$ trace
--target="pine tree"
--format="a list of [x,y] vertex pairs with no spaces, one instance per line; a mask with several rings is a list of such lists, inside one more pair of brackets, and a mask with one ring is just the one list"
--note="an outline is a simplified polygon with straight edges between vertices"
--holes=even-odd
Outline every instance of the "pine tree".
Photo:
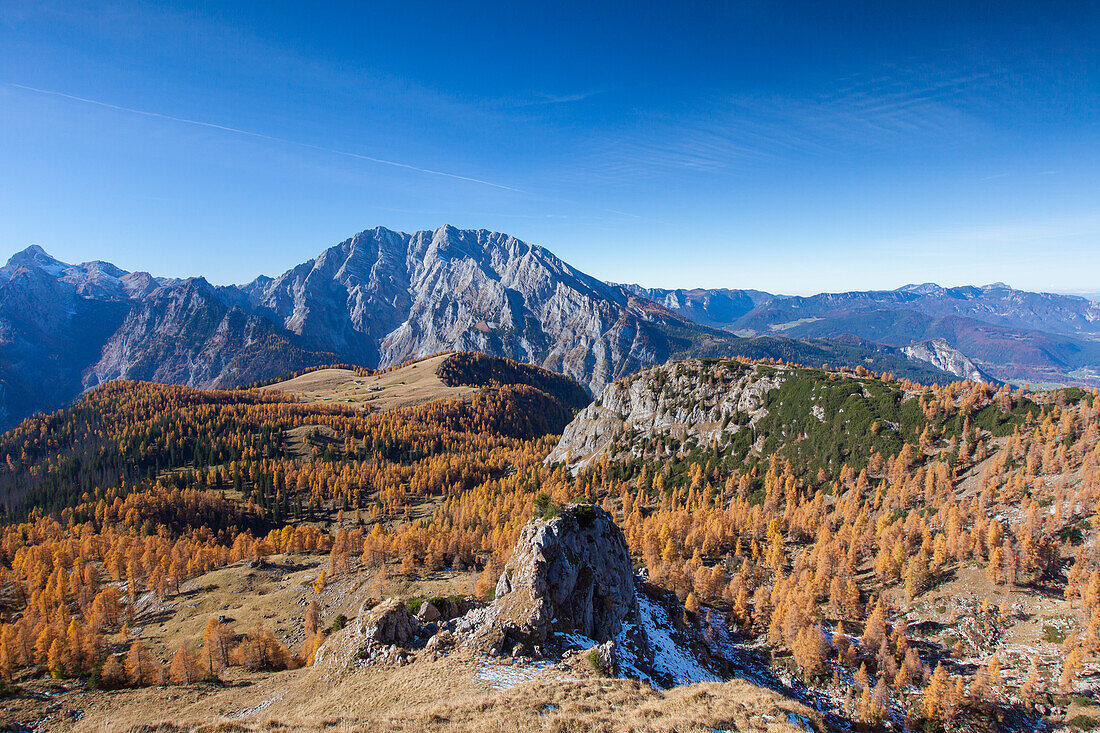
[[320,573],[312,585],[312,588],[315,593],[320,594],[326,586],[327,580],[327,575],[326,570],[322,569]]
[[947,712],[949,705],[948,703],[951,695],[950,688],[951,684],[946,670],[941,663],[936,668],[923,694],[922,711],[925,718],[929,720],[942,721],[949,719]]
[[1060,686],[1064,692],[1069,693],[1073,692],[1073,685],[1081,669],[1082,653],[1079,647],[1074,647],[1065,658],[1060,679]]
[[319,605],[315,599],[311,599],[304,618],[304,626],[307,637],[311,637],[317,632],[320,627],[320,614]]
[[62,640],[55,638],[51,643],[47,655],[47,667],[51,675],[56,678],[61,678],[67,675],[70,663],[66,647]]
[[213,677],[229,664],[230,643],[232,638],[232,631],[216,618],[212,617],[205,627],[202,639],[201,656],[201,663],[207,675]]
[[139,639],[134,641],[125,659],[125,671],[128,682],[133,686],[142,686],[156,684],[159,678],[159,666],[141,640]]

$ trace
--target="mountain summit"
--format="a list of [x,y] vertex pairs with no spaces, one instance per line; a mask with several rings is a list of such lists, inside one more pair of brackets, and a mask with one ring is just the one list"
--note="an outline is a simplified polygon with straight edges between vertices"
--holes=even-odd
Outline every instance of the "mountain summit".
[[683,332],[697,327],[673,313],[576,270],[545,249],[501,233],[447,227],[407,234],[379,227],[358,234],[277,277],[260,277],[245,286],[216,287],[202,278],[170,279],[130,272],[101,261],[72,265],[57,260],[35,245],[15,255],[0,270],[0,425],[10,425],[31,412],[63,406],[88,388],[112,379],[141,379],[208,387],[223,387],[273,377],[311,365],[344,362],[379,368],[442,350],[472,350],[528,362],[570,375],[593,389],[646,366],[663,362],[685,343]]
[[306,348],[334,352],[359,364],[389,366],[419,355],[450,349],[479,351],[532,363],[573,376],[596,390],[611,380],[669,355],[669,346],[652,323],[658,320],[651,309],[632,306],[628,295],[571,267],[545,249],[501,233],[447,227],[407,234],[380,228],[364,231],[273,280],[260,279],[245,287],[252,308],[297,337]]
[[[273,378],[311,365],[342,363],[381,368],[444,350],[475,351],[533,364],[574,377],[595,393],[617,378],[686,355],[778,358],[798,363],[861,366],[928,382],[981,376],[1007,377],[995,368],[1003,351],[1010,375],[1035,373],[1053,378],[1100,361],[1094,337],[1100,332],[1100,311],[1089,301],[991,287],[943,289],[933,285],[910,286],[894,291],[786,297],[755,291],[658,290],[602,282],[567,264],[546,249],[503,233],[444,227],[405,234],[380,227],[363,231],[276,277],[260,276],[247,285],[215,286],[203,278],[161,278],[96,261],[74,265],[58,261],[37,245],[16,253],[0,271],[0,427],[10,426],[30,413],[65,406],[85,390],[114,379],[148,380],[200,387],[227,387]],[[1043,362],[1039,371],[1027,372],[1030,362]],[[1058,338],[1034,329],[1059,330]]]

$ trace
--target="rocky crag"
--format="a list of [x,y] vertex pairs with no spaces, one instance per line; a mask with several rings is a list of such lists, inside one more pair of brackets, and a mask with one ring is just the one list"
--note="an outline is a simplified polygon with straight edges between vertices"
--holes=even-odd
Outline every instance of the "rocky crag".
[[736,666],[724,656],[718,642],[730,636],[723,616],[713,611],[696,616],[688,614],[674,594],[661,590],[634,573],[625,538],[611,516],[599,506],[576,504],[551,512],[557,516],[533,520],[522,529],[517,545],[499,580],[493,601],[466,611],[458,605],[443,610],[425,602],[415,615],[401,600],[366,600],[355,623],[328,640],[317,654],[320,663],[340,665],[407,664],[448,654],[504,659],[540,670],[559,663],[565,670],[580,662],[598,673],[640,679],[660,687],[723,679]]
[[690,438],[701,444],[727,440],[742,429],[750,428],[766,414],[765,394],[783,384],[783,374],[769,367],[758,367],[738,362],[729,362],[706,365],[696,359],[643,371],[608,385],[565,429],[559,442],[545,460],[549,463],[565,463],[574,471],[603,456],[618,451],[617,440],[626,435],[665,435],[680,440]]

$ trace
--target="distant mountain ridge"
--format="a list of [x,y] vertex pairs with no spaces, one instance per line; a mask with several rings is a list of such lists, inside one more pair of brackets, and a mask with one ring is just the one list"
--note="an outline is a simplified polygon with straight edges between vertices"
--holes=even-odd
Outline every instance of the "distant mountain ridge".
[[[893,342],[866,334],[867,329],[833,327],[826,333],[774,324],[780,318],[813,325],[823,307],[808,299],[784,298],[753,290],[659,290],[605,283],[574,268],[543,248],[502,233],[447,227],[405,234],[380,227],[363,231],[276,277],[261,276],[243,286],[214,286],[203,278],[163,278],[98,261],[74,265],[60,262],[35,245],[15,255],[0,270],[0,427],[10,426],[30,413],[64,406],[92,386],[115,379],[141,379],[203,387],[226,387],[280,376],[310,366],[339,362],[382,368],[428,354],[450,350],[475,351],[529,363],[571,376],[595,393],[611,381],[674,358],[735,355],[818,364],[862,366],[922,381],[948,381],[977,374],[965,364],[971,353],[940,332]],[[901,349],[937,335],[946,341],[937,349]],[[934,297],[928,294],[898,293],[891,297],[904,303]],[[744,323],[756,323],[760,338],[738,338]],[[1066,318],[1071,309],[1054,304],[1049,319]],[[1093,323],[1083,316],[1076,323],[1083,334]],[[862,302],[852,293],[841,301]]]
[[729,325],[750,312],[757,306],[774,299],[783,297],[755,290],[705,289],[667,289],[647,288],[631,284],[618,285],[632,294],[658,303],[700,324],[721,328]]
[[[706,319],[708,324],[744,336],[781,335],[793,338],[835,338],[846,335],[904,349],[911,358],[921,358],[961,375],[983,373],[995,379],[1100,386],[1100,303],[1078,296],[1016,290],[1002,283],[948,288],[932,283],[906,285],[895,290],[824,293],[812,296],[769,296],[758,291],[695,290],[677,291],[624,286],[644,297],[648,297],[685,316]],[[707,308],[708,303],[720,302],[729,293],[752,293],[752,309],[736,308]],[[970,361],[977,372],[970,371],[963,360]],[[947,355],[945,345],[958,353]]]
[[10,425],[34,411],[64,406],[86,389],[113,379],[140,379],[218,388],[273,377],[316,364],[344,362],[379,368],[443,350],[472,350],[531,363],[574,377],[594,390],[637,369],[664,361],[699,344],[733,339],[727,333],[710,333],[670,311],[578,271],[543,248],[501,233],[444,228],[407,234],[380,228],[364,231],[275,278],[263,276],[244,286],[214,286],[202,278],[160,278],[99,262],[72,265],[58,261],[36,245],[16,254],[0,272],[0,425]]

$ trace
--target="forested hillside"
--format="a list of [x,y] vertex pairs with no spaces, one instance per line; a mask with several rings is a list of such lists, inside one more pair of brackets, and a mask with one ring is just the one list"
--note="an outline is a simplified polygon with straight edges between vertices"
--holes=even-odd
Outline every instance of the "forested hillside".
[[1084,669],[1091,675],[1100,646],[1100,579],[1093,517],[1100,481],[1100,398],[1077,388],[1037,394],[969,382],[931,388],[858,371],[824,371],[786,365],[724,361],[692,361],[649,370],[610,386],[569,427],[550,458],[576,467],[575,488],[617,509],[634,552],[643,558],[652,578],[677,590],[690,608],[710,604],[729,609],[747,636],[767,642],[774,658],[816,685],[853,717],[872,724],[891,719],[951,725],[957,718],[998,728],[1038,725],[1037,712],[1068,703]]
[[[97,698],[101,687],[138,691],[145,685],[220,679],[287,685],[266,674],[311,664],[328,636],[371,599],[397,594],[419,609],[427,595],[451,594],[455,605],[490,597],[524,522],[572,501],[600,503],[622,527],[635,563],[657,587],[672,589],[688,608],[682,622],[706,632],[720,613],[734,631],[723,643],[751,680],[813,704],[835,721],[946,726],[961,718],[988,728],[1030,729],[1045,720],[1095,717],[1089,681],[1100,648],[1100,565],[1092,516],[1100,484],[1100,397],[1078,389],[1036,394],[971,382],[929,387],[857,370],[814,369],[773,362],[698,360],[667,365],[610,385],[585,409],[580,385],[512,363],[462,355],[440,371],[443,379],[480,386],[468,399],[445,399],[386,412],[303,401],[261,389],[209,391],[136,382],[104,384],[71,409],[27,420],[0,438],[6,519],[0,541],[0,672],[18,710],[34,710],[32,691],[59,679],[80,704],[117,711],[128,697]],[[218,609],[242,604],[252,626],[240,626]],[[217,595],[229,581],[239,598]]]

